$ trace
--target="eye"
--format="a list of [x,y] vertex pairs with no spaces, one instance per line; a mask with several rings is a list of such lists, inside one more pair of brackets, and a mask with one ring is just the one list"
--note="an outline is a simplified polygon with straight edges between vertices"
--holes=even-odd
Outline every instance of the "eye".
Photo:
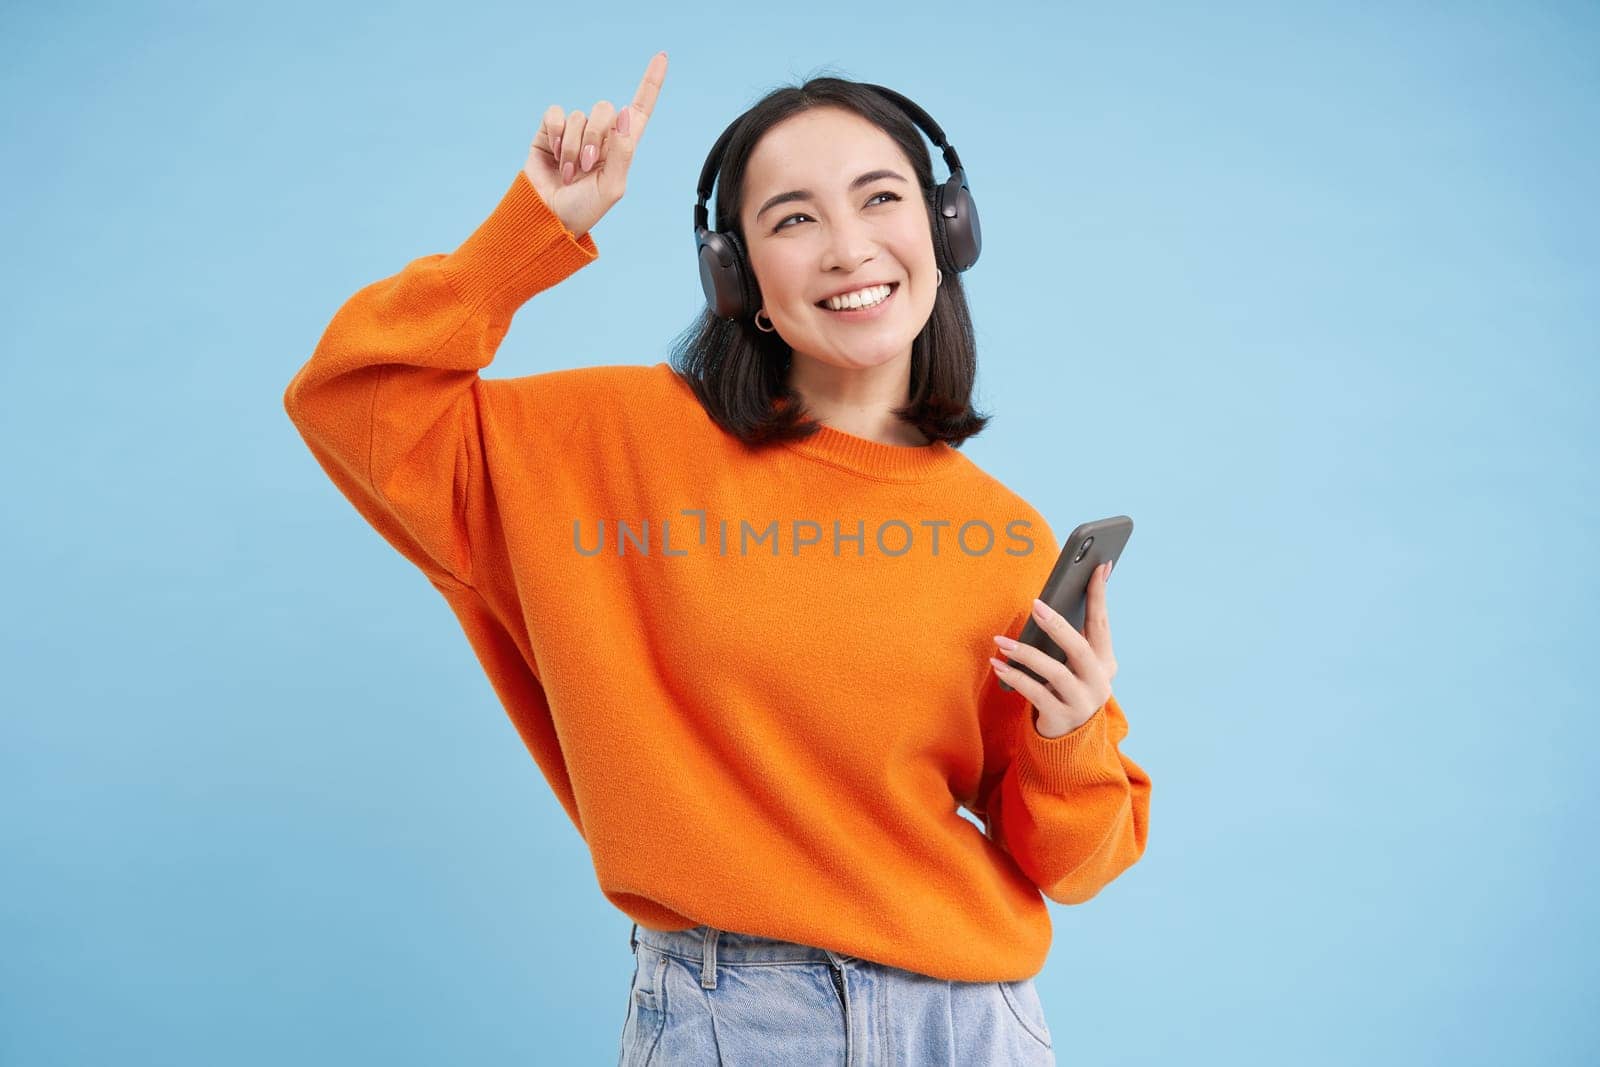
[[[778,222],[773,228],[773,232],[786,228],[786,224],[791,220],[797,218],[808,218],[810,217],[801,213],[797,213],[786,217]],[[868,201],[868,205],[882,197],[886,197],[893,201],[898,201],[902,199],[900,196],[894,193],[885,191],[874,196]]]

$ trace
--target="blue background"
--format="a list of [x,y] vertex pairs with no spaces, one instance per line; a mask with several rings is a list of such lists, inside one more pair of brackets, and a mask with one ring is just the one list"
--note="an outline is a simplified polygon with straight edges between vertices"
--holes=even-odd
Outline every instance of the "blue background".
[[806,5],[770,15],[744,5],[300,4],[7,7],[0,20],[4,98],[3,419],[5,463],[4,736],[0,749],[0,1062],[9,1064],[614,1063],[632,967],[628,919],[600,896],[588,855],[507,720],[443,599],[349,507],[316,465],[282,410],[282,392],[346,297],[419,256],[452,250],[492,209],[521,166],[545,108],[629,100],[653,51],[667,49],[671,70],[621,203],[594,230],[602,258],[521,310],[491,375],[658,359],[702,304],[690,229],[694,182],[713,137],[768,89],[821,72],[889,84],[926,106],[961,151],[983,219],[983,258],[966,277],[980,340],[979,404],[996,419],[965,451],[1036,505],[1061,537],[1083,520],[1127,512],[1138,526],[1108,591],[1130,754],[1154,777],[1152,831],[1145,859],[1084,906],[1051,905],[1056,938],[1039,986],[1062,1064],[1575,1064],[1596,1058],[1596,721],[1585,685],[1597,635],[1597,224],[1600,12],[1586,4],[1341,5]]

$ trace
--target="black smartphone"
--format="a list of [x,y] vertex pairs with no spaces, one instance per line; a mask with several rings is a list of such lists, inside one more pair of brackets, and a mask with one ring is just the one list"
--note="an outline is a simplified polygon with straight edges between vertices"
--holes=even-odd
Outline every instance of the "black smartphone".
[[[1115,564],[1131,536],[1134,522],[1126,514],[1081,524],[1067,538],[1039,597],[1083,633],[1087,588],[1096,567],[1109,560]],[[1064,665],[1068,661],[1065,651],[1041,629],[1031,611],[1017,641],[1040,650]],[[1019,661],[1000,658],[1035,681],[1045,682],[1038,674]],[[1015,688],[1000,679],[1000,686],[1009,692]]]

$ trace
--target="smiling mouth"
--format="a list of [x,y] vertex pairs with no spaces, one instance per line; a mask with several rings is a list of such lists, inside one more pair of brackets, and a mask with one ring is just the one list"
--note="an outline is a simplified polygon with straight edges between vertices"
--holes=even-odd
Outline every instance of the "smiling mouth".
[[829,313],[847,315],[853,313],[873,311],[887,303],[896,295],[900,282],[889,282],[890,291],[883,299],[874,304],[862,307],[848,307],[837,310],[829,307],[826,299],[816,302],[815,306]]

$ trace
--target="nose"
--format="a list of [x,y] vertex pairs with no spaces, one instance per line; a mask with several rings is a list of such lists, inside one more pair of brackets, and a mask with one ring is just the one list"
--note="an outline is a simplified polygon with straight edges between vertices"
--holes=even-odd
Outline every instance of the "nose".
[[871,260],[876,253],[876,244],[871,235],[869,223],[846,216],[844,221],[831,225],[828,232],[822,266],[824,270],[838,270],[850,274],[862,264]]

